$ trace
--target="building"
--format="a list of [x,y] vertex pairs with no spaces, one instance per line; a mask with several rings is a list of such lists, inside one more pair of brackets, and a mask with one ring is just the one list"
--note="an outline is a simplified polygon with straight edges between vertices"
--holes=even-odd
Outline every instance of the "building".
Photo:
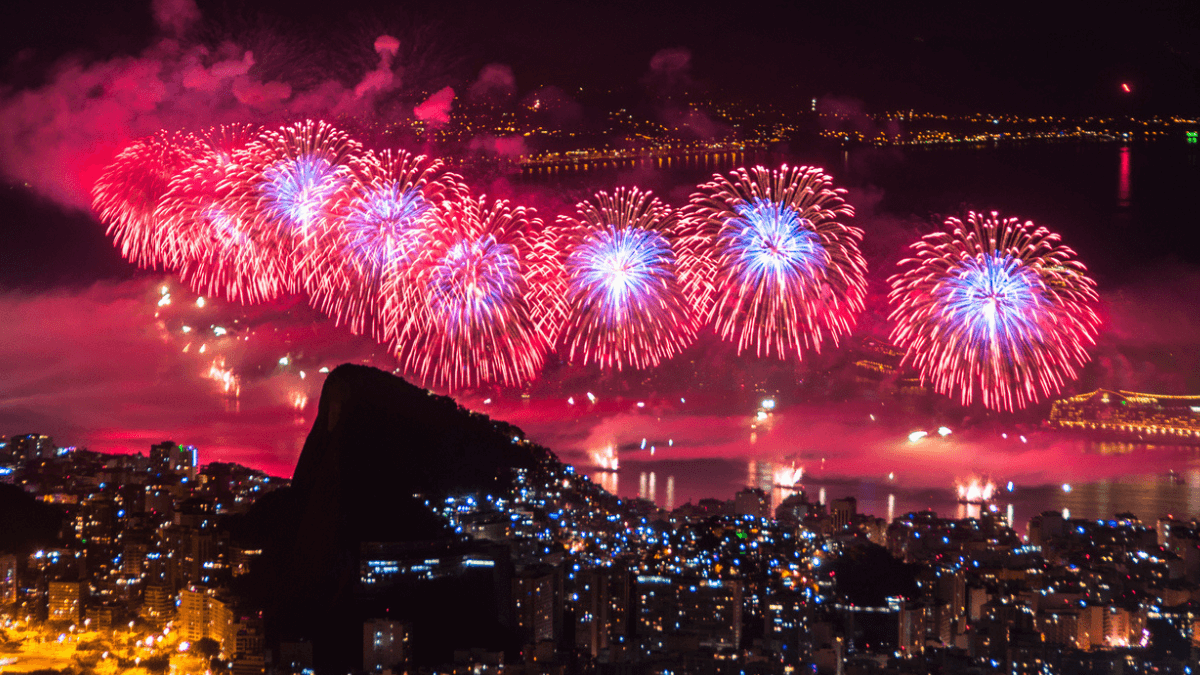
[[150,460],[152,470],[162,472],[171,472],[185,476],[194,481],[198,465],[197,449],[193,446],[178,445],[172,441],[165,441],[156,445],[151,445]]
[[48,616],[51,621],[77,623],[81,620],[82,602],[82,582],[51,581],[48,585],[49,602],[48,607]]
[[363,623],[363,670],[369,672],[379,672],[404,663],[407,659],[408,630],[404,623],[383,619],[373,619]]
[[715,651],[723,649],[738,649],[742,636],[742,623],[743,587],[740,581],[642,575],[637,578],[638,632],[643,652],[648,653],[706,648]]
[[189,641],[194,642],[207,637],[221,645],[222,650],[234,648],[233,631],[233,615],[229,605],[216,597],[214,590],[192,586],[180,591],[178,604],[180,632],[183,638]]
[[841,530],[846,528],[857,515],[857,499],[849,496],[844,498],[833,500],[830,504],[830,516],[835,530]]
[[0,608],[11,606],[15,604],[18,598],[17,559],[15,555],[9,554],[0,554]]
[[539,565],[521,570],[512,578],[512,598],[514,606],[514,616],[518,633],[525,644],[534,644],[555,639],[556,581],[554,570],[548,566]]
[[54,458],[60,453],[51,436],[39,434],[26,434],[9,438],[4,454],[0,456],[15,464],[19,464]]
[[244,617],[233,625],[234,642],[232,671],[233,675],[261,675],[265,670],[264,631],[262,618],[255,617]]
[[770,502],[770,496],[763,490],[756,488],[745,488],[735,495],[733,506],[733,514],[741,516],[751,516],[759,518],[767,518],[771,517]]

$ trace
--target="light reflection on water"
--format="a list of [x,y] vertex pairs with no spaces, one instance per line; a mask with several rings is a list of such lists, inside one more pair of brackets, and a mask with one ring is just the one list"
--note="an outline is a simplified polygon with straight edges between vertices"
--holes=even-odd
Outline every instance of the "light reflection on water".
[[[622,473],[638,476],[637,485],[622,490],[617,472],[595,472],[590,477],[605,489],[626,498],[641,497],[669,510],[688,502],[695,503],[704,498],[730,499],[744,487],[757,487],[770,495],[772,509],[776,508],[789,496],[803,490],[809,501],[820,503],[849,496],[856,497],[858,511],[890,520],[910,512],[931,509],[943,516],[959,518],[979,518],[983,508],[993,508],[1012,522],[1017,532],[1024,534],[1029,519],[1044,511],[1067,511],[1073,518],[1110,519],[1119,513],[1131,513],[1151,525],[1160,517],[1169,515],[1178,518],[1200,517],[1200,461],[1193,458],[1183,472],[1114,477],[1070,486],[1067,492],[1061,484],[1031,486],[1015,485],[1011,493],[1002,484],[992,505],[959,503],[954,484],[939,488],[904,486],[896,482],[847,479],[807,480],[795,488],[773,484],[775,472],[784,465],[755,459],[747,460],[704,459],[655,462],[622,461]],[[660,480],[665,480],[665,493],[656,489]]]

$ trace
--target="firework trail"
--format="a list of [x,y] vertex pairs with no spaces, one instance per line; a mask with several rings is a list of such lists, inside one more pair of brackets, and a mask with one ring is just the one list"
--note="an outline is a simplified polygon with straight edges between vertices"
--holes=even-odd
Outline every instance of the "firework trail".
[[819,168],[783,166],[774,172],[762,167],[735,170],[727,177],[716,175],[692,196],[688,215],[693,243],[702,254],[683,260],[685,284],[722,339],[735,342],[739,353],[752,348],[758,356],[803,357],[806,350],[819,351],[826,338],[835,343],[850,331],[854,318],[863,308],[866,266],[859,249],[863,231],[838,221],[853,214],[853,208],[842,200],[846,190],[832,188],[832,179]]
[[[331,208],[331,218],[323,220],[314,235],[314,246],[306,247],[305,254],[312,257],[302,267],[311,270],[314,283],[309,284],[312,304],[358,333],[368,331],[379,340],[388,339],[383,330],[387,313],[410,315],[414,309],[403,304],[410,298],[407,287],[412,267],[438,223],[436,212],[452,200],[461,199],[467,191],[458,176],[446,172],[441,160],[386,150],[379,153],[369,151],[352,162],[353,180]],[[386,298],[381,293],[384,288],[394,289],[395,294]]]
[[169,134],[164,132],[135,142],[123,150],[105,170],[92,189],[93,208],[108,225],[107,233],[125,258],[141,267],[171,269],[183,262],[170,237],[162,237],[154,214],[159,202],[168,190],[172,178],[191,165],[201,149],[201,143],[192,135],[179,133]]
[[426,382],[458,389],[492,383],[514,387],[536,378],[549,347],[534,323],[528,280],[531,254],[528,232],[541,225],[530,210],[498,201],[489,206],[484,198],[465,197],[453,202],[437,215],[440,221],[414,266],[410,288],[385,288],[388,297],[408,297],[398,305],[418,307],[415,317],[392,311],[389,316],[388,334],[396,337],[397,356]]
[[891,319],[896,322],[891,338],[906,351],[905,362],[917,367],[923,382],[932,382],[936,391],[948,395],[957,390],[964,406],[978,398],[988,408],[1014,410],[1060,391],[1066,379],[1074,379],[1078,368],[1091,360],[1085,348],[1094,344],[1100,320],[1091,307],[1098,299],[1085,267],[1074,259],[1074,251],[1060,244],[1059,236],[1028,221],[970,212],[966,224],[954,217],[946,221],[947,231],[932,233],[913,245],[916,255],[899,263],[903,271],[890,278]]
[[673,209],[637,188],[596,193],[592,201],[580,202],[573,216],[561,216],[552,235],[545,239],[558,273],[547,275],[554,285],[546,294],[551,325],[559,325],[559,330],[544,330],[549,334],[558,333],[571,361],[594,362],[606,369],[648,368],[672,357],[693,341],[697,330],[695,314],[679,278],[677,259],[672,243],[678,236],[679,221]]

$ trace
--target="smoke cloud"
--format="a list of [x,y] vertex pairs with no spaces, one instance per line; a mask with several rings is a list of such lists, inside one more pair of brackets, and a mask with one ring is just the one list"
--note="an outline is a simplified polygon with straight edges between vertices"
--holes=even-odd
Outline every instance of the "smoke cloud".
[[[40,86],[0,92],[0,176],[68,207],[83,210],[90,208],[90,187],[111,159],[132,141],[161,131],[199,130],[209,126],[234,122],[250,122],[268,126],[293,121],[297,117],[351,117],[372,114],[378,95],[397,91],[403,64],[396,63],[401,41],[392,35],[380,35],[373,44],[380,61],[351,87],[332,77],[300,84],[279,78],[279,64],[262,62],[262,54],[230,40],[214,46],[192,37],[202,17],[193,0],[154,0],[151,7],[160,35],[141,53],[100,60],[69,56],[54,64]],[[422,110],[432,120],[444,119],[451,94],[440,92]],[[274,60],[289,57],[272,50]]]
[[165,32],[176,34],[182,34],[200,19],[201,13],[193,0],[152,0],[151,7],[156,24]]
[[373,45],[380,58],[380,62],[375,70],[368,72],[361,82],[354,89],[355,98],[361,98],[367,93],[373,91],[384,91],[392,86],[395,78],[392,68],[393,62],[400,47],[400,41],[396,38],[386,34],[378,37]]
[[644,82],[651,90],[660,95],[669,95],[691,84],[691,52],[685,48],[679,47],[661,49],[652,56]]
[[481,69],[478,79],[469,86],[468,95],[471,99],[501,99],[513,96],[516,91],[515,80],[511,67],[504,64],[494,63],[485,66]]
[[424,121],[434,127],[448,125],[450,112],[455,95],[453,88],[448,86],[431,95],[428,99],[414,107],[414,114],[417,119]]

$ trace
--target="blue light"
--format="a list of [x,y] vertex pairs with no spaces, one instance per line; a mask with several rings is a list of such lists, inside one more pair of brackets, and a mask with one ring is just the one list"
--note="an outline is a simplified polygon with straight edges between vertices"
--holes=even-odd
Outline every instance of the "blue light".
[[418,189],[404,190],[399,184],[392,182],[368,190],[351,204],[341,228],[342,246],[367,266],[372,275],[377,275],[389,264],[410,265],[421,247],[422,221],[433,207]]
[[599,312],[614,323],[623,323],[628,313],[637,311],[641,305],[656,298],[653,289],[665,287],[674,275],[670,267],[674,262],[674,256],[666,239],[657,232],[634,227],[620,229],[611,226],[592,233],[568,255],[565,265],[571,277],[572,291],[587,303],[596,305]]
[[778,288],[799,281],[816,279],[828,265],[829,257],[811,223],[790,207],[764,199],[758,199],[751,203],[739,205],[736,209],[739,217],[728,222],[722,236],[730,250],[732,266],[740,283],[755,288],[764,283]]
[[510,244],[501,243],[491,235],[484,235],[477,238],[459,241],[453,244],[431,272],[429,286],[430,304],[449,324],[445,329],[451,333],[489,323],[487,318],[498,314],[522,293],[523,283],[517,249]]
[[1029,338],[1040,335],[1042,330],[1035,318],[1044,314],[1039,308],[1049,303],[1042,293],[1042,284],[1036,272],[1018,259],[1004,254],[988,254],[962,260],[954,273],[933,292],[941,297],[939,303],[945,314],[945,323],[951,330],[974,345],[988,350],[991,357],[1008,357],[1025,344]]
[[271,220],[285,224],[290,228],[307,228],[313,224],[327,202],[342,183],[341,173],[325,158],[313,155],[305,155],[297,158],[282,160],[267,168],[263,175],[262,194],[264,210]]

